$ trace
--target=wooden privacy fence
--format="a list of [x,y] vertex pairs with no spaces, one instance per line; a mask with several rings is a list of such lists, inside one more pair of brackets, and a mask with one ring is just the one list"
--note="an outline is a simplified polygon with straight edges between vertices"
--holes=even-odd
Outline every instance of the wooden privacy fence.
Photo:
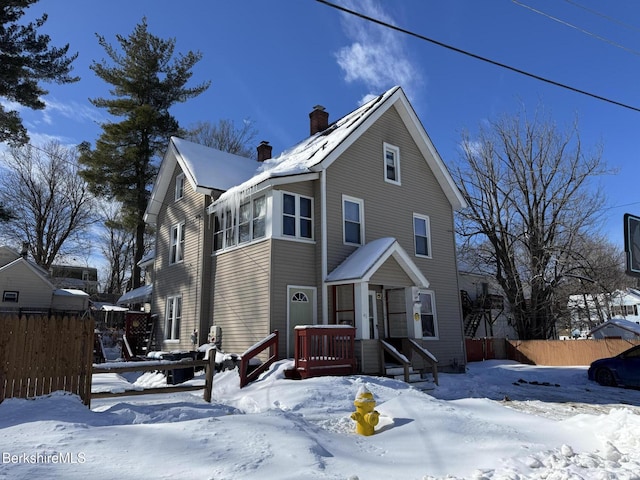
[[91,390],[91,373],[93,357],[94,323],[92,317],[66,316],[51,316],[44,314],[20,315],[0,314],[0,403],[6,398],[30,398],[41,395],[45,395],[57,390],[63,390],[79,395],[85,404],[89,405]]
[[466,339],[467,361],[472,362],[493,359],[508,359],[530,364],[553,366],[567,366],[588,365],[595,360],[608,357],[614,356],[640,343],[640,341],[626,340],[618,338],[575,340],[508,340],[501,338],[484,338],[480,339]]
[[588,365],[595,360],[614,356],[640,343],[640,341],[633,341],[616,338],[607,338],[603,339],[571,340],[535,340],[521,341],[511,340],[507,341],[507,356],[511,359],[523,363],[552,366],[565,366]]

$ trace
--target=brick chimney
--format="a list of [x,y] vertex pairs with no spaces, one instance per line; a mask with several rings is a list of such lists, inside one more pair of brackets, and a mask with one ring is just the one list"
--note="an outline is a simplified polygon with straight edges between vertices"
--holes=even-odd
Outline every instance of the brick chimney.
[[262,140],[257,148],[257,161],[262,162],[271,158],[272,154],[272,147],[268,141]]
[[313,135],[319,132],[326,130],[328,127],[328,122],[329,114],[325,111],[325,107],[320,105],[316,105],[313,110],[309,115],[310,121],[310,135]]

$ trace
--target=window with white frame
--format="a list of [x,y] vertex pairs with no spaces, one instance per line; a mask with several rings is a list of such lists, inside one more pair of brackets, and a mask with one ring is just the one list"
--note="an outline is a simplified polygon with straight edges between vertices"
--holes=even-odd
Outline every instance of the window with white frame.
[[7,302],[18,303],[19,293],[18,291],[6,291],[6,289],[3,293],[2,302]]
[[174,225],[171,230],[170,258],[170,264],[181,263],[184,259],[185,222]]
[[437,337],[437,321],[435,311],[434,296],[432,291],[424,290],[419,291],[420,314],[422,334],[422,338],[433,338]]
[[179,340],[180,336],[181,311],[182,309],[182,297],[178,295],[179,296],[169,296],[166,301],[165,324],[165,340]]
[[214,251],[225,249],[257,239],[264,237],[266,234],[266,212],[267,208],[266,197],[267,196],[263,195],[252,199],[248,198],[244,199],[239,205],[237,209],[227,209],[214,212]]
[[400,151],[398,147],[385,143],[383,144],[384,164],[384,173],[386,182],[400,185]]
[[431,257],[430,225],[430,221],[428,216],[420,215],[414,213],[413,217],[414,231],[414,244],[416,256]]
[[363,200],[354,198],[353,197],[343,196],[343,239],[345,244],[349,244],[360,245],[364,244],[364,204]]
[[178,175],[177,174],[175,185],[175,194],[174,198],[176,202],[177,201],[183,198],[184,194],[185,175],[183,173]]
[[293,237],[303,239],[313,239],[313,202],[312,198],[296,194],[282,192],[282,236]]

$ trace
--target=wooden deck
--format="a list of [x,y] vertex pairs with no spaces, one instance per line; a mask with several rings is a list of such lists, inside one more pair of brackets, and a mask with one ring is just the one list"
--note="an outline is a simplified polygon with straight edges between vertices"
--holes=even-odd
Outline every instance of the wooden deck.
[[355,328],[350,326],[332,325],[316,325],[314,326],[299,326],[295,328],[295,335],[294,368],[287,371],[287,378],[298,379],[327,375],[348,375],[356,373],[355,342]]

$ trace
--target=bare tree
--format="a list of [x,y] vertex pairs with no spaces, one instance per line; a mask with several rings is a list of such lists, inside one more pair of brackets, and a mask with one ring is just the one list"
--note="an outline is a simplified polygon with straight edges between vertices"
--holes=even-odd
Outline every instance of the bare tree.
[[591,153],[583,151],[576,123],[562,132],[549,120],[536,115],[531,120],[523,113],[517,116],[505,116],[482,127],[476,139],[467,134],[463,135],[463,155],[454,175],[469,206],[458,218],[457,231],[464,244],[463,249],[472,249],[485,271],[493,274],[503,289],[515,320],[515,327],[521,339],[545,339],[553,336],[559,307],[567,299],[558,297],[559,287],[576,273],[581,265],[583,238],[595,234],[604,195],[592,181],[598,175],[606,173],[599,148]]
[[250,158],[256,158],[255,140],[257,132],[252,121],[248,120],[244,120],[240,126],[236,126],[232,120],[225,119],[221,119],[216,125],[209,122],[199,122],[192,126],[186,135],[186,139],[213,148],[230,153],[239,155]]
[[104,220],[104,227],[103,232],[100,237],[100,249],[108,265],[105,272],[104,293],[119,294],[124,291],[127,280],[131,275],[131,266],[133,261],[134,245],[134,239],[131,233],[131,229],[125,225],[121,209],[121,205],[117,202],[108,203],[104,202],[101,209]]
[[6,172],[0,181],[0,200],[14,216],[5,226],[7,236],[17,244],[27,241],[29,252],[37,264],[47,269],[59,258],[65,256],[86,256],[90,245],[90,230],[97,218],[95,214],[94,199],[89,192],[86,182],[78,175],[77,149],[65,147],[57,142],[49,142],[40,149],[31,145],[13,148],[3,155]]

